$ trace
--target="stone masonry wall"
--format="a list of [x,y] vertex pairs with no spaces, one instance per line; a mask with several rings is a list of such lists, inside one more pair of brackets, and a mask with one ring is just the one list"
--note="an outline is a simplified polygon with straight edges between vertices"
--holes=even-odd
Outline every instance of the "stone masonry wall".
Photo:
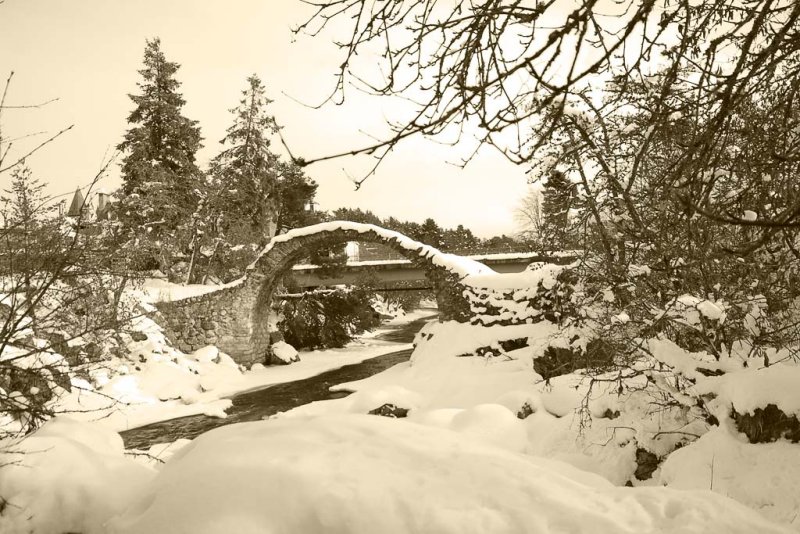
[[248,366],[260,359],[251,342],[252,327],[247,295],[243,293],[239,286],[218,291],[213,293],[172,302],[163,302],[156,305],[159,313],[157,319],[164,329],[166,336],[175,347],[184,352],[191,352],[208,345],[215,345],[224,352],[233,356],[237,362]]
[[352,241],[370,241],[379,242],[401,253],[416,265],[425,269],[434,286],[441,317],[445,320],[469,321],[471,316],[470,303],[465,286],[461,285],[459,275],[434,262],[420,251],[403,248],[399,242],[372,232],[341,229],[307,234],[275,243],[249,268],[245,277],[240,283],[211,293],[178,301],[157,303],[158,320],[165,330],[166,337],[181,351],[191,352],[208,345],[215,345],[239,363],[247,366],[264,361],[270,343],[276,341],[276,333],[269,331],[268,320],[272,307],[272,296],[283,274],[306,255],[309,249]]

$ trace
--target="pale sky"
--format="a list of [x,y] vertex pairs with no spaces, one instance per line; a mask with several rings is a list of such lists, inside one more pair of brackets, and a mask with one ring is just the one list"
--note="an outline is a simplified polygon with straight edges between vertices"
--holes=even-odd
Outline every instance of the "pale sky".
[[[293,44],[290,27],[303,21],[309,9],[297,0],[6,0],[0,5],[0,75],[4,81],[10,71],[16,71],[6,105],[32,104],[58,97],[58,101],[39,109],[6,110],[2,124],[4,137],[14,137],[43,130],[54,132],[74,122],[74,129],[27,161],[37,177],[51,183],[51,194],[64,193],[89,182],[127,129],[126,117],[134,106],[127,95],[136,92],[146,38],[160,37],[167,59],[182,64],[177,74],[186,103],[182,113],[201,124],[205,148],[197,155],[201,167],[219,151],[219,142],[232,118],[227,110],[237,104],[247,76],[257,72],[274,102],[270,107],[295,155],[309,159],[369,144],[372,136],[385,132],[384,118],[397,109],[389,102],[365,96],[350,89],[347,104],[314,110],[296,102],[319,103],[333,89],[333,72],[341,56],[328,38],[299,37]],[[453,165],[464,151],[419,138],[398,147],[358,192],[347,175],[360,176],[368,162],[347,157],[306,167],[306,173],[319,183],[317,199],[322,209],[353,206],[371,210],[379,215],[419,221],[431,216],[446,228],[462,224],[483,237],[516,231],[513,210],[528,189],[524,167],[514,166],[488,147],[463,170]],[[119,183],[116,164],[102,185],[113,190]],[[18,142],[19,152],[36,138]],[[8,186],[8,175],[0,177],[0,188]]]

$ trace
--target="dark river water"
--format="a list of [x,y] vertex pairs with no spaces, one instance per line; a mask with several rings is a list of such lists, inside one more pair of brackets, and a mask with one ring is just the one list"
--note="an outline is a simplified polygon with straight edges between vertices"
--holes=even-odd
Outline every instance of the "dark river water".
[[[348,392],[330,392],[329,388],[334,385],[362,379],[371,376],[410,359],[411,349],[392,352],[354,364],[320,374],[306,379],[274,385],[242,393],[232,397],[232,406],[227,409],[228,417],[224,419],[200,415],[171,419],[121,432],[126,448],[147,449],[154,444],[170,442],[180,438],[192,439],[202,433],[219,426],[246,421],[253,421],[315,401],[346,397]],[[383,332],[376,338],[401,343],[410,343],[418,331],[436,316],[431,315]]]

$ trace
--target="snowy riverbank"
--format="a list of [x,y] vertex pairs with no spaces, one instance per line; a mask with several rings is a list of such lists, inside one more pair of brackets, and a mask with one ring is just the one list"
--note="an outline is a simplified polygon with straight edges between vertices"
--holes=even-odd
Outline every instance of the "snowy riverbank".
[[381,334],[416,320],[433,314],[432,310],[418,310],[389,321],[375,331],[366,333],[343,348],[300,352],[300,362],[284,366],[254,366],[249,370],[243,370],[213,346],[185,355],[169,346],[158,326],[148,319],[140,319],[137,329],[147,335],[147,339],[140,341],[131,340],[127,347],[135,361],[116,359],[93,374],[94,385],[84,380],[77,379],[79,388],[61,398],[59,410],[81,420],[95,421],[115,431],[120,431],[168,419],[199,414],[223,417],[231,402],[228,398],[239,393],[272,385],[304,379],[335,369],[360,362],[389,352],[411,348],[411,344],[380,340]]
[[[382,341],[378,331],[342,349],[302,354],[300,364],[243,371],[212,347],[186,355],[170,348],[154,323],[136,326],[147,338],[127,345],[138,365],[109,377],[93,376],[98,392],[127,403],[104,408],[102,421],[90,422],[99,412],[77,414],[83,421],[58,416],[25,441],[0,443],[0,495],[10,503],[0,515],[0,532],[75,532],[89,534],[270,532],[563,533],[786,533],[800,531],[800,447],[783,438],[773,443],[749,444],[729,416],[731,406],[753,409],[775,403],[792,415],[800,409],[800,393],[789,387],[800,366],[786,357],[766,369],[729,365],[725,374],[698,374],[681,398],[685,404],[662,403],[646,385],[673,377],[674,368],[690,374],[698,362],[714,366],[703,353],[690,353],[663,339],[648,340],[655,367],[637,369],[621,388],[613,373],[590,375],[581,369],[544,379],[533,366],[549,346],[567,346],[578,332],[544,321],[528,324],[485,326],[451,322],[429,324],[418,334],[412,359],[364,380],[334,386],[353,394],[344,398],[310,403],[262,421],[229,425],[206,432],[195,439],[153,446],[146,455],[126,453],[116,430],[196,412],[222,415],[226,395],[266,385],[295,380],[410,345]],[[714,422],[693,415],[690,404],[694,392],[713,393]],[[68,399],[86,409],[103,396],[72,393]],[[394,321],[394,325],[416,319],[429,312],[423,311]]]

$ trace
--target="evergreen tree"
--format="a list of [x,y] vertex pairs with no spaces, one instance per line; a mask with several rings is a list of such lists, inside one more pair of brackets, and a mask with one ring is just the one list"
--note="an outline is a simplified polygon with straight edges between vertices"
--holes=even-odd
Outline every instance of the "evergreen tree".
[[125,154],[122,165],[123,185],[118,194],[120,198],[115,214],[128,235],[128,244],[138,250],[146,249],[157,258],[163,271],[170,272],[173,254],[185,254],[191,238],[193,218],[203,184],[202,175],[195,163],[195,154],[201,146],[201,134],[197,122],[186,118],[180,113],[185,101],[178,91],[180,84],[174,77],[180,64],[167,61],[157,39],[147,40],[144,57],[144,68],[139,71],[143,79],[137,84],[141,94],[129,96],[136,106],[127,119],[131,127],[118,147]]
[[383,223],[379,217],[369,210],[363,210],[360,208],[337,208],[332,214],[333,219],[338,220],[342,220],[375,225],[382,226]]
[[561,247],[569,246],[570,241],[568,232],[569,220],[569,210],[571,206],[574,194],[574,186],[566,175],[554,170],[549,176],[543,190],[541,211],[543,220],[542,241],[546,246]]
[[281,162],[279,166],[280,172],[276,186],[276,196],[278,205],[277,224],[278,233],[291,229],[318,223],[323,220],[323,213],[313,210],[313,202],[318,185],[306,176],[301,167],[293,163],[285,163]]
[[8,206],[6,214],[6,227],[16,228],[20,232],[26,233],[34,230],[51,217],[56,207],[47,203],[47,198],[44,193],[45,184],[33,177],[32,172],[24,163],[12,170],[11,179],[11,188],[5,191],[8,196],[3,198]]
[[43,271],[52,268],[53,251],[59,249],[61,236],[58,230],[58,222],[53,216],[56,206],[49,202],[44,192],[45,184],[33,177],[29,168],[23,163],[12,171],[10,188],[4,192],[9,196],[3,197],[3,213],[4,223],[2,251],[2,260],[0,269],[8,284],[10,297],[12,301],[18,298],[17,293],[9,288],[16,287],[25,297],[24,312],[35,321],[36,279],[40,278]]
[[442,230],[432,218],[427,218],[420,227],[420,239],[422,242],[437,248],[442,248],[443,243],[442,234]]
[[[275,118],[266,111],[272,101],[266,96],[265,87],[256,74],[249,77],[238,106],[230,110],[234,120],[221,141],[223,149],[211,162],[211,180],[209,191],[195,217],[195,247],[209,251],[207,260],[208,270],[224,280],[239,276],[243,267],[251,262],[256,253],[277,233],[293,228],[319,222],[321,216],[306,209],[314,196],[317,185],[306,177],[301,168],[294,164],[281,162],[279,156],[271,151],[271,136],[279,130]],[[197,254],[195,249],[190,264],[194,265]]]
[[471,230],[459,224],[456,229],[445,229],[443,235],[443,249],[447,251],[462,251],[467,252],[477,249],[480,245],[479,240],[472,234]]
[[270,151],[270,135],[276,133],[278,128],[274,118],[267,113],[266,108],[272,101],[266,97],[264,87],[259,77],[254,74],[247,79],[248,86],[242,93],[242,98],[238,106],[230,110],[234,117],[233,124],[227,129],[227,133],[221,142],[224,148],[212,163],[212,173],[221,183],[220,199],[227,215],[225,225],[229,227],[238,224],[248,224],[255,233],[263,235],[268,239],[275,233],[276,215],[278,210],[276,192],[279,170],[278,156]]

